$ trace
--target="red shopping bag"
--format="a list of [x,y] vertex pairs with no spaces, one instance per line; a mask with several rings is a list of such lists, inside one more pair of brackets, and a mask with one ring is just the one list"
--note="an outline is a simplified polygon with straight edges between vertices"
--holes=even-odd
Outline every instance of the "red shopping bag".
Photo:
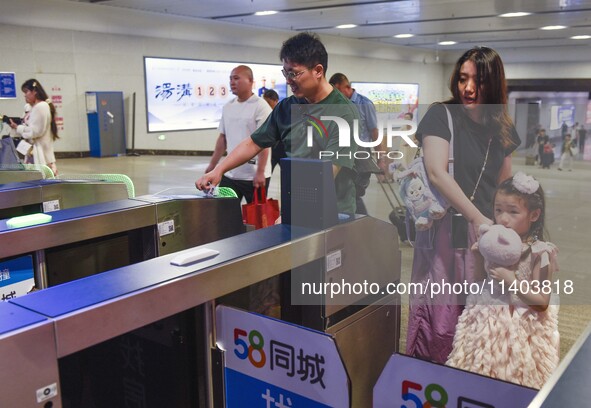
[[[255,225],[255,229],[263,228],[274,225],[275,222],[280,214],[278,200],[266,198],[265,188],[254,188],[253,201],[242,206],[243,222],[247,224]],[[259,201],[259,191],[261,196]]]

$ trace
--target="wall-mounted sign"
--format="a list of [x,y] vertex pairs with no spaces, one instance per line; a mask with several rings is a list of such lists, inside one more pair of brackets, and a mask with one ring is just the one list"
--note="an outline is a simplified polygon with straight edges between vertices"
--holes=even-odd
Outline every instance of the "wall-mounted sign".
[[16,86],[15,73],[7,72],[0,72],[0,99],[11,98],[11,99],[16,98]]

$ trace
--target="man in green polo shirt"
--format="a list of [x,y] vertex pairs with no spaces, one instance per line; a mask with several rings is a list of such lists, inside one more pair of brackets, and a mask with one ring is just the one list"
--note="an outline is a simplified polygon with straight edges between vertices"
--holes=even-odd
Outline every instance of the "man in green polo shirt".
[[[287,157],[310,158],[323,158],[332,160],[339,213],[355,214],[355,193],[353,164],[356,146],[353,140],[353,120],[358,118],[358,114],[352,102],[346,98],[329,84],[325,76],[328,58],[326,49],[315,34],[307,33],[300,33],[285,41],[280,52],[280,58],[283,63],[282,72],[293,94],[279,103],[268,118],[252,135],[237,146],[228,156],[211,171],[196,181],[196,187],[202,191],[219,184],[223,173],[254,158],[262,149],[273,146],[279,141],[283,142]],[[348,140],[340,134],[336,121],[320,118],[328,116],[340,118],[346,122],[349,128]]]

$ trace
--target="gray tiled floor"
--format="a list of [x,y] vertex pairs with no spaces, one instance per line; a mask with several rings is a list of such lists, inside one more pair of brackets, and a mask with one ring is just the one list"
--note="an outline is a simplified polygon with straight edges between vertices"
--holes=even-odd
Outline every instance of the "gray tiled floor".
[[[560,326],[561,336],[561,351],[563,356],[591,320],[591,308],[587,305],[591,296],[591,280],[589,267],[591,263],[590,247],[591,239],[591,162],[576,160],[573,172],[558,171],[556,167],[549,169],[541,169],[536,166],[525,166],[525,159],[518,155],[514,160],[514,171],[523,170],[535,176],[541,183],[546,193],[546,225],[551,241],[557,244],[560,249],[559,260],[560,270],[555,279],[572,279],[574,283],[574,294],[561,296]],[[120,173],[128,175],[134,182],[137,195],[156,193],[165,189],[175,187],[193,188],[195,179],[203,173],[208,161],[207,157],[165,156],[62,159],[57,162],[61,174],[92,173]],[[365,199],[366,205],[371,215],[386,221],[391,210],[380,186],[374,178],[367,192]],[[402,280],[409,280],[412,258],[412,248],[402,245]],[[279,175],[276,170],[271,182],[269,197],[279,198]],[[403,307],[403,328],[401,349],[404,349],[406,308]]]

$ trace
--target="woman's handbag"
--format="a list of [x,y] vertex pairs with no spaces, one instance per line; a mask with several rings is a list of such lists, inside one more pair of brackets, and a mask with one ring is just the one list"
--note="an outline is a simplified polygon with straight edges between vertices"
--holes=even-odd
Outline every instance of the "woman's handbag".
[[7,165],[18,164],[20,163],[13,141],[11,137],[6,137],[1,139],[0,146],[0,165]]
[[[432,186],[428,178],[424,163],[424,158],[420,156],[412,161],[407,170],[399,174],[397,178],[400,183],[400,195],[406,207],[407,212],[405,221],[407,225],[407,232],[414,228],[418,231],[427,231],[432,225],[433,220],[442,218],[450,206],[446,199]],[[452,117],[447,107],[443,105],[446,110],[449,128],[451,136],[449,144],[449,158],[448,171],[450,175],[454,176],[453,161],[454,156],[453,149],[454,135]]]
[[[255,225],[255,229],[263,228],[274,225],[275,221],[279,218],[280,213],[279,208],[279,202],[274,199],[267,199],[266,197],[265,188],[254,188],[253,201],[242,206],[243,222],[247,224]],[[259,201],[259,192],[261,196]]]

